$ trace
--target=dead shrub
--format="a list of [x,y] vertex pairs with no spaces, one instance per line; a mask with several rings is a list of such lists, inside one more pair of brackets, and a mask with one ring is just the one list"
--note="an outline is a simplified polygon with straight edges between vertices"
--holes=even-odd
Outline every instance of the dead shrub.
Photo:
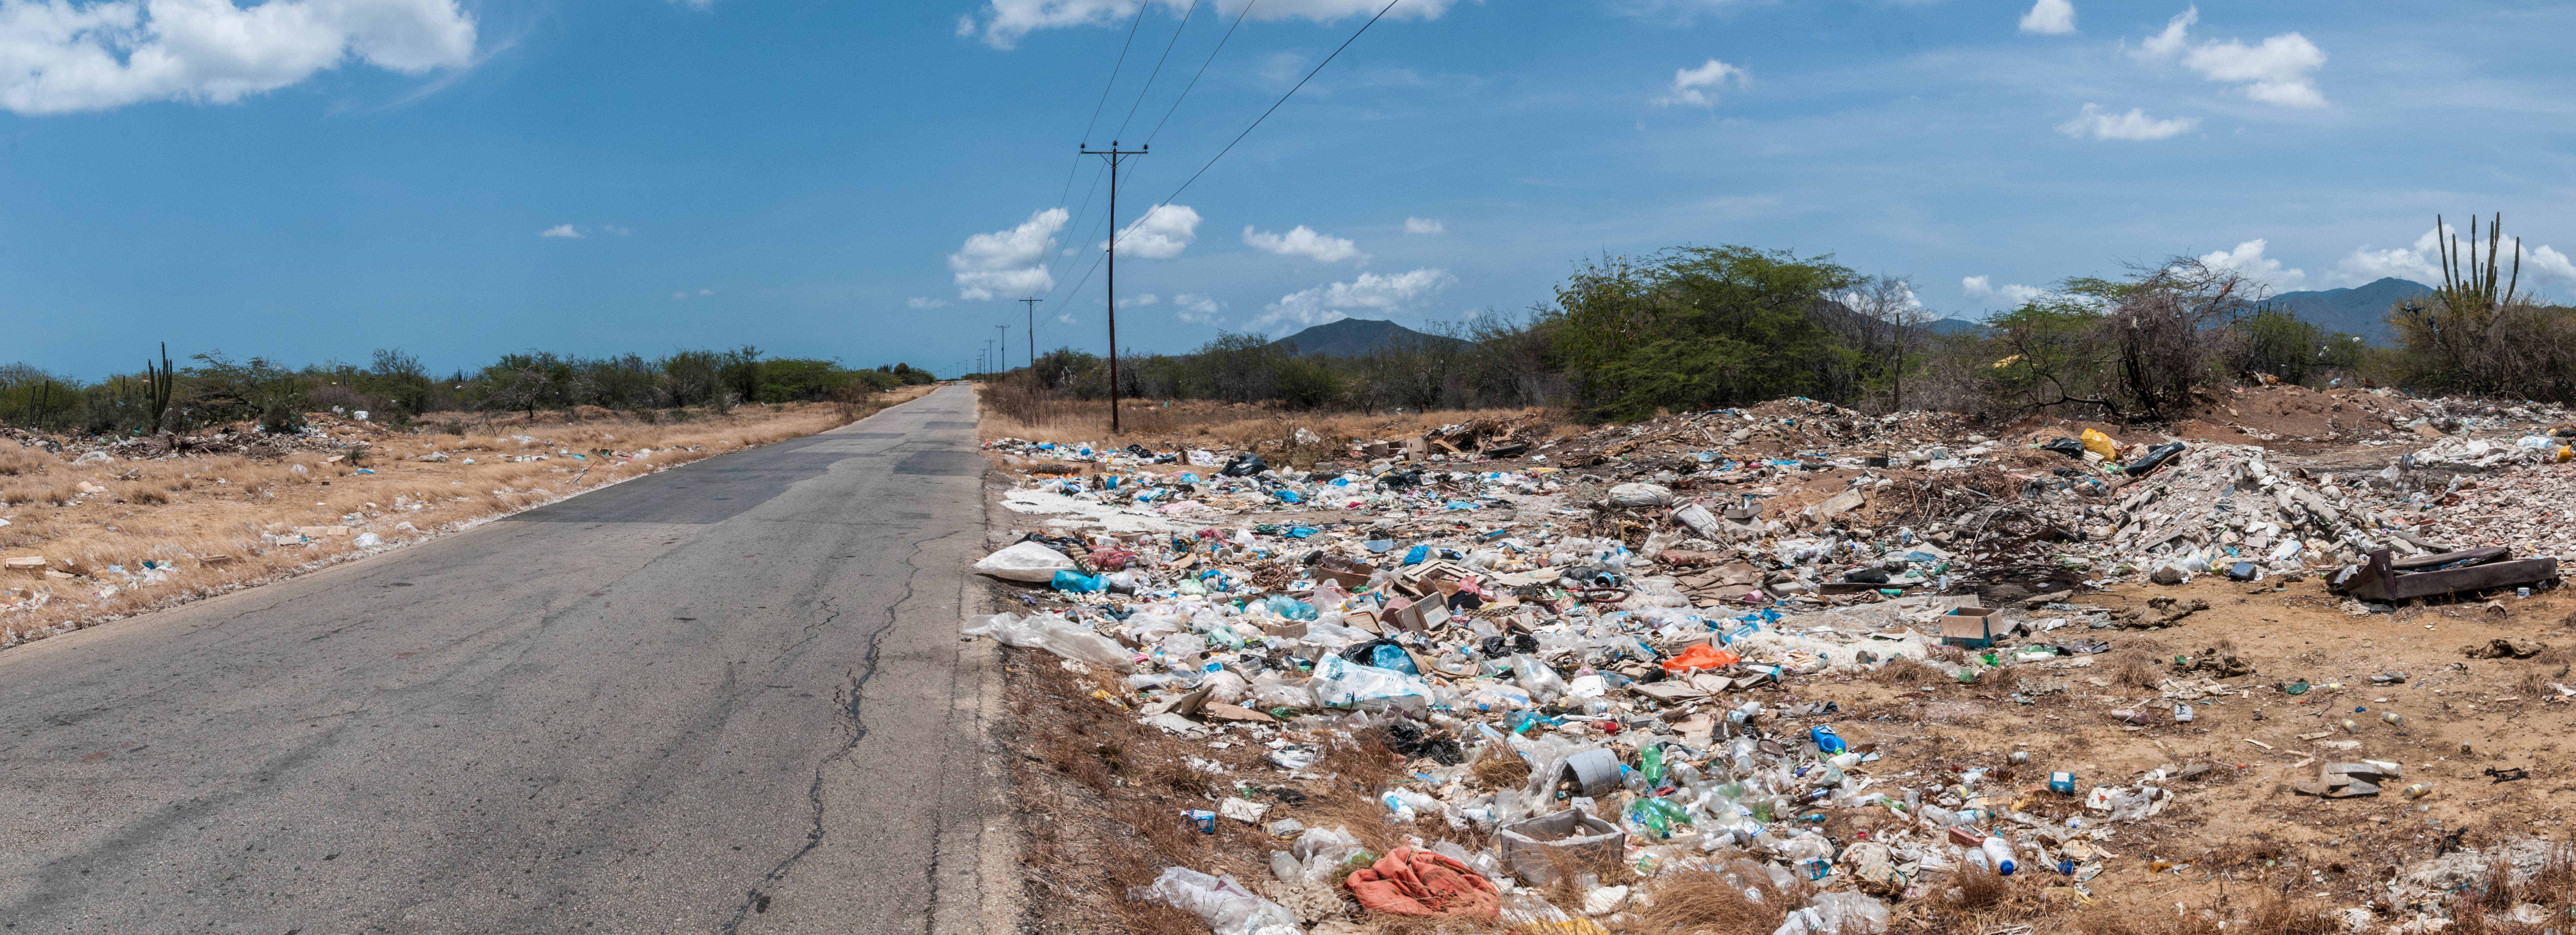
[[139,484],[127,487],[120,495],[127,503],[146,505],[161,505],[169,503],[171,499],[166,492],[144,485]]
[[1964,864],[1954,880],[1954,887],[1944,895],[1944,902],[1952,909],[1963,912],[1974,913],[1996,908],[2012,895],[2012,886],[2006,878],[1973,864]]
[[2550,852],[2524,886],[2522,892],[2523,899],[2554,909],[2560,908],[2576,902],[2576,843],[2560,842],[2552,845]]
[[2150,690],[2158,688],[2162,678],[2151,657],[2141,652],[2132,651],[2117,654],[2112,661],[2110,679],[2114,685]]
[[1532,771],[1531,765],[1518,755],[1509,753],[1494,753],[1477,760],[1471,768],[1471,772],[1481,786],[1489,789],[1500,790],[1516,789],[1525,785]]
[[2330,935],[2343,929],[2338,920],[2325,909],[2314,903],[2294,899],[2281,891],[2267,891],[2251,912],[2248,924],[2253,935]]
[[1872,680],[1883,686],[1894,687],[1908,687],[1938,683],[1947,679],[1946,675],[1938,668],[1921,660],[1904,657],[1892,658],[1871,674]]
[[[1710,935],[1766,935],[1780,927],[1788,912],[1805,901],[1799,895],[1774,887],[1767,875],[1758,880],[1745,880],[1723,868],[1706,870],[1678,870],[1657,875],[1646,889],[1652,905],[1635,913],[1640,923],[1631,930],[1654,932],[1689,932]],[[1761,894],[1759,901],[1748,895],[1748,889]]]

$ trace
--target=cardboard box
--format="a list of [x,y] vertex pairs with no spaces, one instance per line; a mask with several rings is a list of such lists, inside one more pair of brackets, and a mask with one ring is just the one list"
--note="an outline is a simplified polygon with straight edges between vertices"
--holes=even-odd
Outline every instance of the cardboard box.
[[1408,604],[1394,612],[1394,620],[1405,629],[1418,633],[1430,631],[1446,624],[1452,616],[1446,603],[1434,597]]
[[1992,645],[1996,638],[2010,634],[2011,628],[2000,619],[1995,609],[1979,607],[1959,607],[1938,618],[1942,641],[1948,645],[1979,649]]

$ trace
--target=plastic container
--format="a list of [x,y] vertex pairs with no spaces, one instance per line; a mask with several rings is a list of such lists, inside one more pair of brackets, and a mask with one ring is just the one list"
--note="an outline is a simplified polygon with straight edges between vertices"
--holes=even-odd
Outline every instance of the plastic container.
[[2008,841],[1998,836],[1987,836],[1979,846],[1987,859],[1988,866],[2000,875],[2010,876],[2018,869],[2014,853]]
[[1829,756],[1844,753],[1848,747],[1829,725],[1817,725],[1809,730],[1810,738],[1817,746],[1821,752]]

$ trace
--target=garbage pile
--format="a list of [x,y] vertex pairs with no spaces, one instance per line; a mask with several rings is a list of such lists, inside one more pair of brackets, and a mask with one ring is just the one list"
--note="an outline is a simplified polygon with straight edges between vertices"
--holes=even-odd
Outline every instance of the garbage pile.
[[[2124,628],[2170,627],[2209,604],[2161,598],[2119,613],[2066,602],[2077,593],[2135,579],[2175,585],[2207,573],[2257,583],[2349,568],[2381,552],[2411,560],[2498,538],[2542,554],[2569,548],[2576,465],[2518,454],[2512,472],[2458,473],[2419,453],[2370,470],[2308,471],[2261,447],[2164,440],[2125,444],[2097,430],[1987,438],[1938,412],[1871,417],[1827,404],[1789,399],[1746,409],[1686,414],[1549,441],[1523,427],[1351,444],[1304,469],[1270,462],[1263,453],[1002,439],[988,444],[1021,479],[1001,505],[1028,520],[975,570],[1025,586],[1013,611],[974,619],[967,631],[1116,673],[1117,687],[1095,696],[1176,737],[1260,743],[1276,770],[1307,779],[1325,746],[1360,729],[1384,729],[1410,780],[1382,791],[1388,821],[1491,832],[1492,846],[1475,852],[1443,839],[1414,854],[1368,854],[1343,831],[1270,821],[1246,801],[1189,820],[1258,823],[1284,842],[1272,861],[1281,886],[1334,885],[1376,913],[1421,914],[1368,894],[1391,891],[1512,924],[1569,920],[1530,892],[1575,865],[1623,864],[1642,876],[1701,870],[1820,888],[1786,935],[1882,931],[1890,904],[1922,898],[1970,865],[2001,873],[2049,871],[2083,894],[2124,823],[2156,816],[2208,763],[2171,764],[2115,787],[2050,773],[2044,789],[1967,774],[1874,776],[1875,748],[1838,737],[1832,703],[1755,700],[1748,691],[1920,662],[1906,677],[1975,682],[1991,669],[2026,666],[2015,701],[2056,691]],[[1166,875],[1145,897],[1200,911],[1217,931],[1271,931],[1320,918],[1260,897],[1230,878]],[[2230,691],[2213,680],[2251,673],[2234,656],[2210,656],[2165,682],[2157,705],[2110,713],[2125,723],[2191,719],[2191,702]],[[2399,770],[2377,762],[2325,766],[2316,793],[2366,795]],[[1608,920],[1652,897],[1585,876],[1586,914]],[[1827,819],[1866,835],[1828,836]]]

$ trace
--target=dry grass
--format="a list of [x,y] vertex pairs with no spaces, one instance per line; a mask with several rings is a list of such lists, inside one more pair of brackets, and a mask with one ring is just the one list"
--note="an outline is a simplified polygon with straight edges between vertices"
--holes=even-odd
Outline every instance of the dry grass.
[[[1278,452],[1294,451],[1294,432],[1301,427],[1322,437],[1326,444],[1312,454],[1340,455],[1347,442],[1412,437],[1440,427],[1483,418],[1538,418],[1550,425],[1552,437],[1576,434],[1580,428],[1541,410],[1444,410],[1396,415],[1287,410],[1270,405],[1232,404],[1200,400],[1180,401],[1122,400],[1120,405],[1121,445],[1138,442],[1250,450],[1272,442]],[[1111,438],[1107,402],[1035,397],[1017,386],[985,384],[978,387],[987,408],[979,429],[982,439],[1017,438],[1043,441],[1108,443]]]
[[2153,657],[2141,651],[2131,651],[2115,653],[2110,660],[2109,678],[2114,685],[2149,690],[2157,689],[2161,682],[2162,676]]
[[[601,486],[703,458],[818,432],[844,424],[844,408],[831,404],[738,407],[732,415],[653,423],[608,414],[584,420],[551,413],[473,421],[470,434],[396,434],[316,415],[335,436],[371,441],[364,475],[348,461],[309,451],[270,461],[225,454],[82,466],[34,447],[0,451],[0,499],[15,508],[0,531],[0,557],[42,556],[52,568],[87,575],[66,579],[31,571],[0,571],[0,648],[295,574],[362,555],[350,537],[322,537],[309,544],[267,545],[261,537],[306,527],[347,525],[395,544],[418,541]],[[161,583],[140,583],[108,570],[115,565],[137,573],[146,561],[174,563],[175,576]],[[917,386],[884,398],[886,406],[928,391]],[[433,450],[450,453],[444,464],[412,460]],[[78,494],[82,482],[107,487],[106,494]],[[638,461],[622,456],[647,447],[655,453]],[[519,462],[506,459],[540,453],[552,460]],[[552,454],[560,449],[586,455],[579,460]]]
[[[1739,874],[1722,866],[1711,869],[1677,869],[1658,874],[1646,885],[1645,893],[1652,905],[1635,913],[1639,924],[1630,929],[1649,932],[1693,933],[1697,935],[1766,935],[1779,927],[1789,911],[1805,904],[1808,894],[1803,886],[1784,890],[1774,885],[1767,874]],[[1757,901],[1747,890],[1761,895]]]
[[1909,658],[1892,659],[1870,674],[1870,678],[1880,685],[1892,687],[1904,687],[1939,684],[1949,680],[1950,676],[1937,667],[1921,660]]

